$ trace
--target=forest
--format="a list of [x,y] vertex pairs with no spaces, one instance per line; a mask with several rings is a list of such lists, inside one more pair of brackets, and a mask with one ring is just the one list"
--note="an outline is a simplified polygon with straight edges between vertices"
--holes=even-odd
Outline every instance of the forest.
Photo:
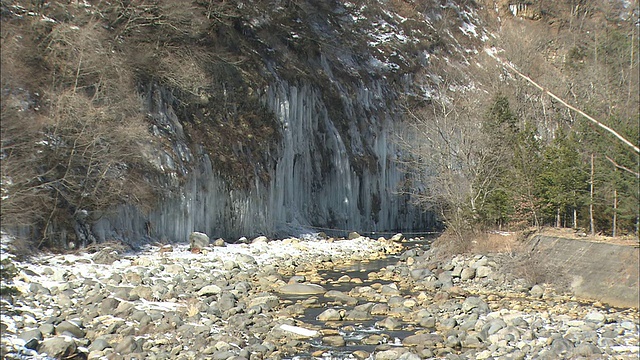
[[438,211],[450,229],[459,234],[472,230],[516,230],[544,226],[573,228],[580,233],[613,236],[638,234],[639,175],[638,10],[612,2],[561,1],[536,3],[535,10],[527,12],[528,18],[508,17],[497,25],[497,38],[490,41],[501,46],[475,57],[476,65],[453,68],[438,80],[433,93],[407,96],[405,108],[411,129],[398,138],[413,158],[405,164],[410,172],[420,174],[422,183],[410,182],[407,187],[417,201]]

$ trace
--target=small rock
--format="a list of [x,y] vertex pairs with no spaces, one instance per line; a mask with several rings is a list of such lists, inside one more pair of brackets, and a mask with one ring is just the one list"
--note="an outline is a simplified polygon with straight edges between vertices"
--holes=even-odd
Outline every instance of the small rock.
[[214,239],[213,246],[218,247],[225,247],[226,245],[225,239],[219,238],[215,240]]
[[351,240],[356,239],[361,237],[361,235],[359,233],[355,232],[350,232],[348,235],[348,239]]

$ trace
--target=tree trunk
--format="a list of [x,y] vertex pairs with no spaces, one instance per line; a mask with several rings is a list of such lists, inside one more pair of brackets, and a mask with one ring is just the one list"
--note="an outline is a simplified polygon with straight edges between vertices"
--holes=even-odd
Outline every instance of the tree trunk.
[[591,163],[590,184],[590,201],[589,205],[590,227],[590,233],[592,236],[595,235],[594,220],[593,210],[594,184],[594,155],[592,152],[591,157]]
[[557,210],[556,219],[556,227],[559,228],[561,227],[561,222],[560,209],[558,206]]
[[576,229],[577,229],[577,210],[575,206],[573,209],[573,228]]

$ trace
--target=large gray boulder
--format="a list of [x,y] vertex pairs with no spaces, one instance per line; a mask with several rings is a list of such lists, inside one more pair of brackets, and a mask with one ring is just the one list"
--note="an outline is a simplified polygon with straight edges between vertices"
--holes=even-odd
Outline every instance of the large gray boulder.
[[195,249],[203,249],[203,248],[208,246],[209,244],[210,239],[209,238],[206,234],[198,232],[192,232],[189,236],[190,247],[192,250]]
[[70,337],[62,336],[58,336],[56,337],[50,338],[43,341],[38,348],[38,352],[42,354],[46,354],[50,357],[58,359],[69,358],[76,353],[77,347],[75,343]]

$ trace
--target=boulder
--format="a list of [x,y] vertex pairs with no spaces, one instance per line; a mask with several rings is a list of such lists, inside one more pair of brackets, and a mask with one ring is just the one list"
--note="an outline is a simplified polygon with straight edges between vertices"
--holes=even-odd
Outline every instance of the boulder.
[[85,335],[85,331],[81,329],[78,325],[72,322],[68,321],[61,321],[55,328],[55,330],[56,334],[60,335],[66,332],[76,338],[83,338]]
[[260,243],[264,243],[268,242],[268,238],[265,236],[259,236],[255,238],[254,238],[251,243],[254,244]]
[[469,280],[473,279],[476,275],[476,269],[469,267],[462,269],[460,276],[461,280]]
[[345,340],[342,336],[338,335],[332,335],[330,336],[326,336],[322,338],[322,342],[327,345],[333,347],[342,347],[346,344]]
[[414,346],[433,347],[437,344],[441,344],[444,340],[441,335],[433,334],[414,334],[416,335],[411,335],[402,340],[402,345],[409,347]]
[[394,235],[390,238],[391,241],[396,242],[402,242],[405,238],[405,237],[402,233],[398,233]]
[[488,276],[492,273],[492,271],[491,267],[482,265],[476,268],[476,277],[480,278],[484,278]]
[[208,246],[210,241],[209,237],[205,234],[200,232],[193,232],[189,235],[190,249],[203,249],[203,248]]
[[391,317],[388,317],[375,323],[376,327],[384,328],[388,330],[397,330],[401,328],[403,323],[399,320],[395,318]]
[[374,360],[397,360],[404,354],[409,352],[409,350],[405,348],[392,348],[390,349],[377,352],[375,354]]
[[210,285],[205,286],[199,290],[197,294],[200,296],[208,296],[220,294],[223,290],[218,286],[214,284]]
[[63,336],[58,336],[56,337],[50,338],[43,341],[38,348],[38,352],[42,354],[46,354],[50,357],[58,359],[70,358],[76,353],[77,347],[75,343],[71,338]]
[[462,305],[462,310],[465,312],[472,312],[470,311],[476,312],[480,314],[485,314],[491,311],[486,302],[479,297],[472,296],[467,298],[466,298]]
[[331,308],[326,310],[317,316],[317,320],[322,321],[341,321],[344,315],[344,310],[340,310]]

